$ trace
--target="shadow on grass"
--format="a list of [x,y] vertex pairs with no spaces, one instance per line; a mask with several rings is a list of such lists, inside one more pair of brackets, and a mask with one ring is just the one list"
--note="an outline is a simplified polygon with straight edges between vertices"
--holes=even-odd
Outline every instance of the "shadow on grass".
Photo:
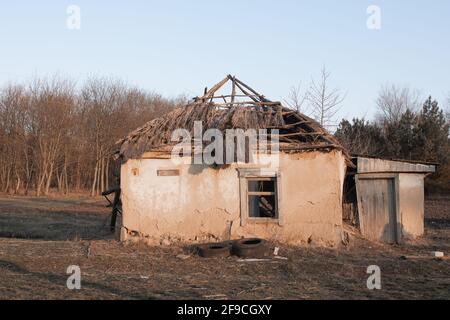
[[[38,285],[35,280],[42,280],[54,284],[59,284],[66,289],[66,283],[69,276],[70,275],[64,276],[46,273],[34,272],[28,270],[14,263],[4,260],[0,260],[0,271],[7,271],[23,275],[31,276],[34,279],[30,279],[30,283],[35,283]],[[126,299],[155,299],[158,297],[149,296],[147,293],[145,296],[120,290],[120,289],[102,284],[88,281],[82,279],[81,282],[82,289],[87,289],[85,288],[101,291],[108,294],[112,294]]]
[[445,229],[450,228],[450,220],[448,219],[435,219],[425,218],[425,226],[431,228],[441,229]]
[[109,226],[110,214],[108,214],[108,210],[95,212],[82,207],[66,209],[62,208],[49,208],[45,209],[39,208],[30,208],[21,206],[11,207],[7,207],[0,205],[0,237],[9,238],[31,239],[54,240],[93,240],[110,239],[114,238],[113,234],[109,231]]

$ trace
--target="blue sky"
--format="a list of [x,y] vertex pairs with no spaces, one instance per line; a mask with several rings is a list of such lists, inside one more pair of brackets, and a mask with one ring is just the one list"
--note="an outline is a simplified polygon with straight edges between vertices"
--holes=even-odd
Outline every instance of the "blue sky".
[[[47,75],[57,72],[81,81],[90,75],[101,75],[117,77],[131,84],[169,96],[184,94],[194,96],[202,93],[203,88],[220,80],[227,74],[233,74],[273,100],[281,100],[287,97],[291,87],[302,82],[305,87],[312,76],[317,76],[323,64],[332,74],[332,84],[348,93],[338,117],[366,116],[371,119],[375,110],[374,101],[380,86],[387,82],[419,89],[423,96],[431,95],[443,103],[450,90],[450,0],[421,1],[417,0],[377,1],[356,0],[340,1],[266,1],[262,0],[232,1],[193,0],[189,1],[28,1],[16,0],[0,3],[0,83],[28,81],[33,75]],[[66,26],[66,8],[73,4],[81,8],[81,30],[69,30]],[[365,11],[370,4],[381,8],[381,30],[369,30],[365,24],[369,16]]]

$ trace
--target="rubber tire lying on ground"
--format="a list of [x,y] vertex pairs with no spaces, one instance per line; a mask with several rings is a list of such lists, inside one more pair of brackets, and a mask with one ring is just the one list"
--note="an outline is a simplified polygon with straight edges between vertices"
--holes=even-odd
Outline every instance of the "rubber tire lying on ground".
[[198,248],[198,252],[200,256],[205,258],[222,257],[229,257],[231,254],[231,245],[228,243],[212,243],[210,244],[200,245],[196,248]]
[[268,250],[266,242],[264,239],[254,238],[249,239],[243,239],[235,241],[232,246],[232,253],[242,258],[260,258],[264,257],[268,255]]

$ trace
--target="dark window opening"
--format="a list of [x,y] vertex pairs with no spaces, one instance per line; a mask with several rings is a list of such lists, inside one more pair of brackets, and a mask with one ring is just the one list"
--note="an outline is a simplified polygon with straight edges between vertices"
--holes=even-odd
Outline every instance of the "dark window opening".
[[276,180],[275,178],[274,178],[253,178],[248,180],[248,213],[250,218],[268,218],[275,219],[278,217],[277,212]]

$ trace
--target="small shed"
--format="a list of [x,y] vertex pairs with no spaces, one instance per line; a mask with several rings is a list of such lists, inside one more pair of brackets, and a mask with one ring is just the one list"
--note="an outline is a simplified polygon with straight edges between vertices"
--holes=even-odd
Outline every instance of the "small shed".
[[356,166],[356,170],[353,174],[358,216],[357,219],[362,235],[370,240],[392,243],[400,243],[405,240],[411,240],[424,234],[424,179],[426,175],[433,173],[436,169],[436,164],[403,160],[391,160],[362,156],[357,156],[352,159]]

